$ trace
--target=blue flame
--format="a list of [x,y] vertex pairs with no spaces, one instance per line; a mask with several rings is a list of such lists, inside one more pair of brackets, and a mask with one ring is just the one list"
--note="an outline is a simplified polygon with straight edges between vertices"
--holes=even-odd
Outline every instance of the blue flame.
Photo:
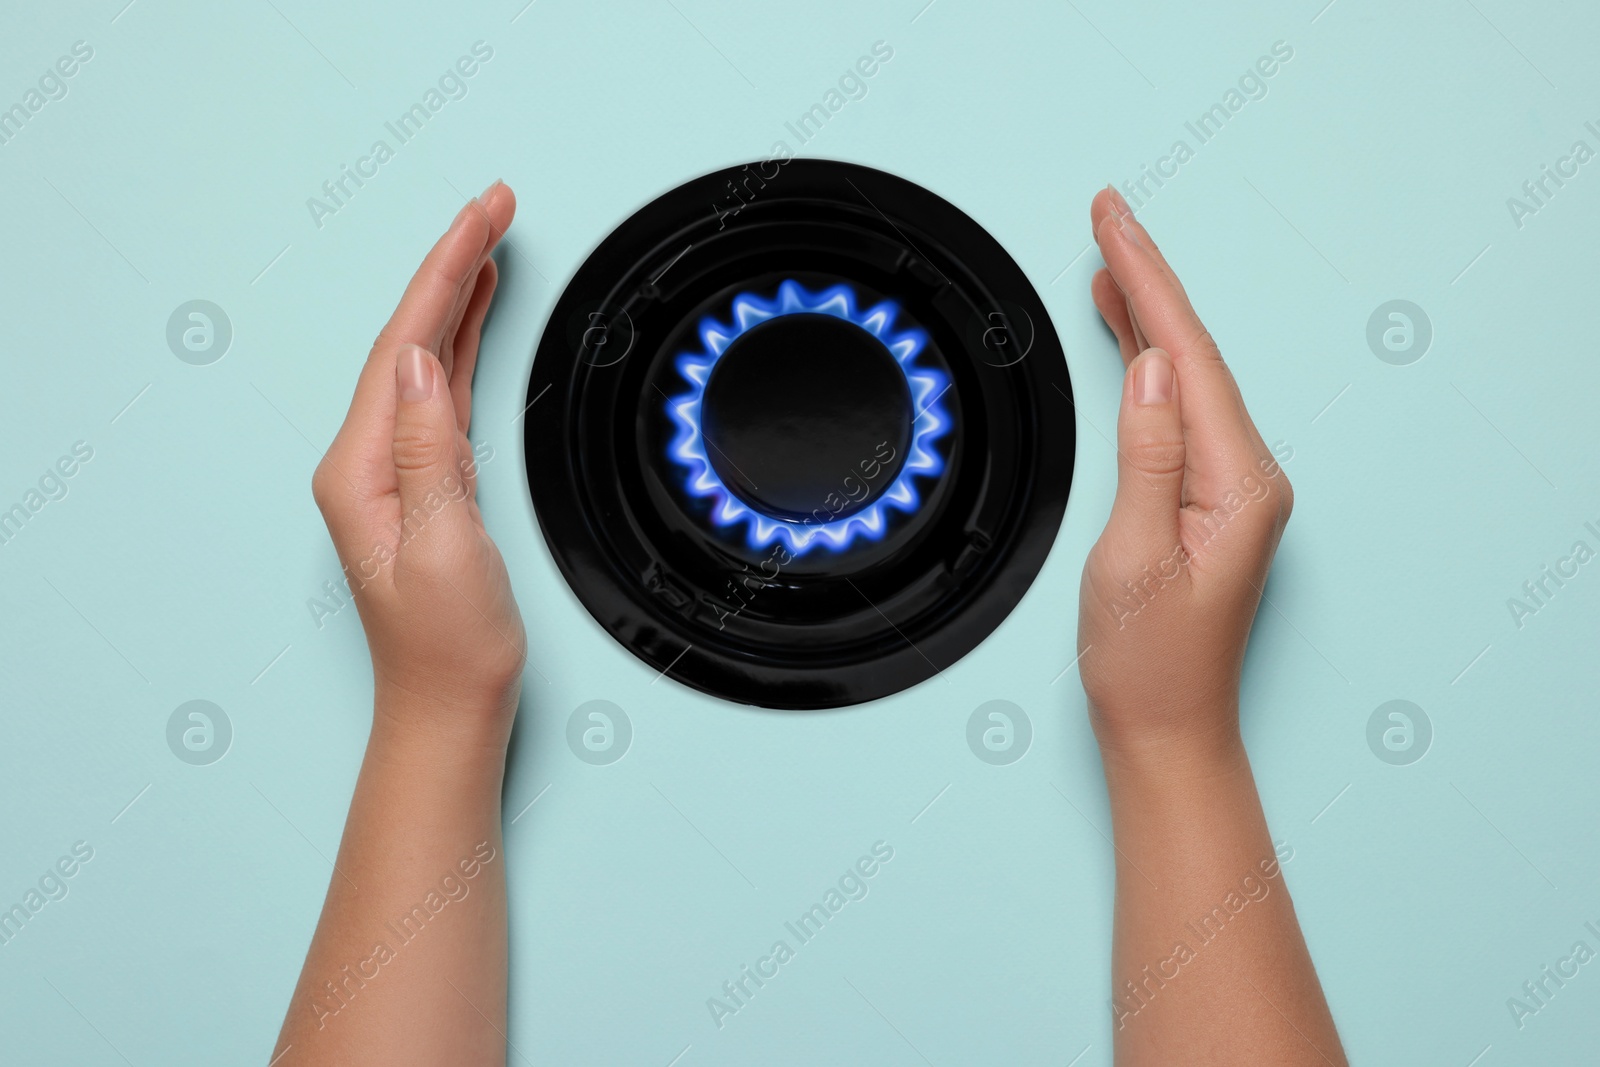
[[[698,325],[702,351],[678,355],[675,367],[691,387],[689,392],[670,399],[666,410],[678,430],[668,450],[671,458],[687,470],[686,485],[691,495],[710,501],[713,524],[724,529],[743,525],[748,547],[759,549],[782,543],[797,556],[816,546],[842,551],[858,537],[874,541],[886,534],[890,509],[910,513],[920,505],[915,478],[938,476],[946,463],[933,443],[950,429],[952,422],[939,400],[950,385],[944,373],[916,364],[916,358],[927,345],[927,335],[918,328],[894,329],[899,306],[888,300],[859,311],[854,291],[842,283],[814,293],[791,279],[780,283],[774,300],[743,291],[732,299],[732,324],[725,324],[708,313]],[[716,362],[736,338],[768,319],[796,313],[827,314],[853,323],[883,342],[906,375],[915,414],[907,457],[895,481],[866,509],[833,521],[790,521],[761,514],[739,499],[722,481],[707,458],[699,420],[704,392]]]

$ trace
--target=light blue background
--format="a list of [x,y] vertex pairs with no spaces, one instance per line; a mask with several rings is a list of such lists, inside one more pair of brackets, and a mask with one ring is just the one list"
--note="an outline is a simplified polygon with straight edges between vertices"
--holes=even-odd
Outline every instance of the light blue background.
[[[95,456],[0,554],[1,905],[10,905],[78,839],[96,855],[0,954],[5,1063],[194,1064],[266,1062],[325,889],[370,716],[370,670],[353,610],[315,625],[305,602],[340,571],[309,493],[310,472],[340,423],[360,361],[422,253],[465,198],[502,176],[521,199],[479,371],[474,439],[495,447],[480,493],[528,620],[533,654],[506,790],[513,947],[512,1063],[1109,1064],[1110,851],[1105,794],[1072,660],[1078,571],[1110,505],[1118,359],[1089,299],[1088,201],[1098,187],[1134,178],[1280,39],[1295,57],[1143,210],[1232,365],[1266,440],[1288,442],[1298,504],[1262,607],[1246,671],[1245,732],[1303,925],[1353,1062],[1463,1066],[1593,1062],[1600,1028],[1600,963],[1589,965],[1519,1031],[1505,1002],[1600,920],[1596,825],[1599,564],[1590,564],[1519,630],[1505,602],[1600,519],[1594,330],[1600,162],[1591,163],[1519,230],[1505,202],[1600,120],[1596,9],[1576,2],[1307,0],[1194,6],[946,0],[737,4],[727,0],[427,4],[110,1],[10,8],[0,43],[0,106],[10,106],[78,39],[95,55],[0,153],[4,373],[0,509],[15,503],[79,439]],[[660,192],[704,171],[759,157],[879,39],[895,56],[802,152],[891,170],[943,194],[991,230],[1035,281],[1066,347],[1080,406],[1078,467],[1064,530],[1027,600],[980,649],[926,685],[872,705],[824,714],[759,713],[696,695],[623,653],[580,608],[551,565],[526,493],[518,423],[533,350],[560,287],[609,229]],[[855,902],[720,1031],[704,1004],[877,839],[896,854]],[[304,203],[480,39],[495,56],[338,214],[315,226]],[[235,728],[231,751],[211,767],[181,764],[164,741],[172,709],[196,697],[221,704]],[[1410,767],[1380,763],[1364,739],[1372,709],[1395,697],[1422,705],[1435,727],[1431,752]],[[991,698],[1023,705],[1036,734],[1021,762],[993,768],[967,750],[966,717]],[[597,697],[626,708],[636,735],[620,763],[590,767],[566,748],[567,715]],[[194,297],[225,307],[236,335],[220,363],[188,366],[166,348],[168,314]],[[1423,306],[1436,334],[1420,363],[1391,367],[1366,347],[1367,317],[1393,297]]]

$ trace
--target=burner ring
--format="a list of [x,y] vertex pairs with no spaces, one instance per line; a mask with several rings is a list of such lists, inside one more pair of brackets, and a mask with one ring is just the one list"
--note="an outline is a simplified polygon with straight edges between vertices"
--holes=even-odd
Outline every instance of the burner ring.
[[941,474],[946,464],[935,443],[950,430],[950,418],[940,402],[950,383],[945,375],[916,361],[928,338],[919,328],[899,325],[900,307],[887,299],[864,309],[848,285],[838,284],[816,293],[787,278],[770,300],[748,292],[734,297],[728,323],[708,315],[699,325],[700,350],[678,356],[675,366],[690,390],[669,400],[667,410],[678,430],[668,454],[685,468],[687,492],[712,502],[711,519],[719,527],[744,526],[750,548],[781,544],[797,555],[815,548],[843,550],[859,537],[878,539],[888,530],[893,512],[914,512],[921,502],[917,482]]

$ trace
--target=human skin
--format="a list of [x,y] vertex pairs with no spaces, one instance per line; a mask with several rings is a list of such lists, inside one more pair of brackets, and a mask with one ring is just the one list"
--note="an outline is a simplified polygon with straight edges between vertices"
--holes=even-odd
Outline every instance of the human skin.
[[523,627],[501,557],[484,529],[475,497],[473,454],[466,437],[480,334],[498,274],[490,253],[515,214],[512,190],[498,182],[463,209],[425,259],[365,360],[346,421],[314,474],[313,492],[350,581],[371,653],[374,681],[373,724],[323,910],[273,1055],[275,1067],[413,1063],[504,1064],[506,1052],[507,918],[501,834],[501,786],[526,652]]
[[1112,979],[1115,1058],[1118,1065],[1343,1065],[1347,1062],[1277,861],[1239,728],[1240,676],[1246,644],[1272,559],[1292,510],[1293,489],[1247,413],[1236,382],[1165,258],[1119,194],[1107,187],[1091,203],[1091,223],[1106,265],[1092,280],[1093,300],[1117,340],[1126,368],[1118,424],[1118,485],[1107,527],[1086,560],[1080,591],[1079,666],[1105,770],[1117,857]]

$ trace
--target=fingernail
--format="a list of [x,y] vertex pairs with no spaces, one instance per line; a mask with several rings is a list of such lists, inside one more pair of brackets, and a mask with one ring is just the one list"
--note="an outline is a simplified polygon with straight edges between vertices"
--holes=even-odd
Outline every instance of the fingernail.
[[396,367],[398,393],[401,400],[409,402],[425,401],[430,398],[433,388],[433,378],[430,365],[434,358],[423,349],[415,345],[407,345],[399,352]]
[[1165,403],[1171,400],[1173,385],[1173,367],[1165,353],[1158,349],[1149,349],[1141,358],[1137,367],[1134,391],[1136,402],[1141,405]]
[[1135,228],[1126,224],[1134,218],[1132,210],[1121,193],[1112,186],[1108,184],[1109,199],[1112,210],[1111,217],[1115,219],[1118,230],[1126,235],[1131,242],[1137,247],[1144,248],[1144,243]]
[[1127,232],[1123,224],[1122,218],[1113,210],[1104,217],[1095,235],[1096,241],[1104,247],[1106,243],[1106,234],[1111,231],[1121,235]]
[[1132,218],[1131,214],[1116,216],[1118,229],[1134,246],[1143,249],[1145,245],[1135,227],[1129,224]]
[[1129,214],[1117,214],[1117,231],[1133,243],[1134,248],[1144,248],[1144,242],[1139,241],[1139,231],[1127,224],[1134,218]]
[[482,199],[486,199],[491,192],[499,185],[503,184],[502,180],[498,178],[487,187],[481,197]]

